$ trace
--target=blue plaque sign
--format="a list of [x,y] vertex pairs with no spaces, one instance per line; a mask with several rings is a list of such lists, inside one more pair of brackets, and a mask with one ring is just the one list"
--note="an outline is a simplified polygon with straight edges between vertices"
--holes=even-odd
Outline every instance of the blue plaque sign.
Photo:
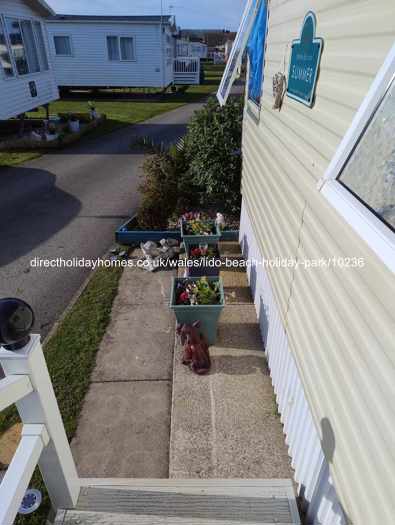
[[323,38],[316,38],[316,18],[314,12],[308,12],[304,20],[300,39],[293,41],[289,71],[287,91],[288,96],[310,107],[314,105],[314,98],[323,44]]

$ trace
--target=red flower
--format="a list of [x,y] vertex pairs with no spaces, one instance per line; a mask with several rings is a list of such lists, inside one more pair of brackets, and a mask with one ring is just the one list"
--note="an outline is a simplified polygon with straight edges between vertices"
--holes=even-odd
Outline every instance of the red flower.
[[183,302],[187,302],[189,300],[189,296],[187,292],[185,291],[181,293],[179,297],[179,301],[183,303]]

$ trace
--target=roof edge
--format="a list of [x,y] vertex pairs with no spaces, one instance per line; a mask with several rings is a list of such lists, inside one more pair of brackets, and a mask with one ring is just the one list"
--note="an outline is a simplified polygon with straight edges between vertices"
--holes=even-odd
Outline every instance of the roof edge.
[[37,9],[45,15],[48,16],[55,16],[56,14],[55,12],[45,0],[25,0],[26,3]]
[[67,14],[54,14],[48,18],[50,22],[58,22],[56,21],[65,22],[104,22],[109,21],[118,22],[142,22],[163,23],[173,25],[174,21],[173,15],[97,15],[89,15]]

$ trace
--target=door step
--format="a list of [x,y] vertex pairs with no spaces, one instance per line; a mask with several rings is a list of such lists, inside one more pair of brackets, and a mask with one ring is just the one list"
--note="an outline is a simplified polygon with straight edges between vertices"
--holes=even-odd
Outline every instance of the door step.
[[301,525],[295,499],[292,480],[84,480],[76,510],[58,511],[56,525]]

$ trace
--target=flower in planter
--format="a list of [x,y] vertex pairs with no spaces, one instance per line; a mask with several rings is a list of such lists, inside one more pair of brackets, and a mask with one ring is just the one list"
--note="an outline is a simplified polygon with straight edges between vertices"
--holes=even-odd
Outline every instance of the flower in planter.
[[211,235],[216,233],[215,226],[213,222],[209,220],[197,219],[191,219],[193,220],[188,220],[184,222],[184,232],[188,235],[200,235],[198,236],[205,235],[203,236]]
[[48,133],[51,135],[55,135],[57,133],[57,129],[55,124],[51,123],[48,126]]
[[212,305],[219,304],[221,299],[219,282],[210,282],[206,277],[202,277],[195,281],[190,281],[188,278],[178,282],[176,292],[176,305]]
[[190,257],[195,259],[204,257],[205,258],[213,258],[217,256],[218,254],[218,250],[212,245],[203,245],[205,246],[193,247],[192,248],[190,252]]

